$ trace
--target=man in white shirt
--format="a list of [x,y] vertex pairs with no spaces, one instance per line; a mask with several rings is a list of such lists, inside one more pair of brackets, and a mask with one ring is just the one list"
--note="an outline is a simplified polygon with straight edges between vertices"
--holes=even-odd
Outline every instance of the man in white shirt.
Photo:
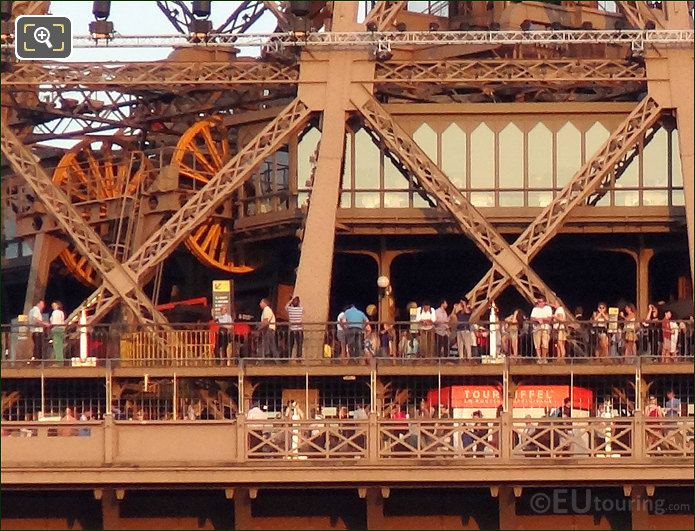
[[260,329],[260,353],[261,357],[266,358],[270,357],[275,358],[279,358],[279,353],[276,341],[276,319],[267,299],[262,298],[259,305],[262,310]]
[[223,360],[227,359],[230,332],[232,321],[233,323],[232,317],[228,312],[227,306],[222,306],[220,309],[220,313],[215,319],[219,327],[217,333],[215,351],[217,357]]
[[446,300],[441,300],[439,306],[435,312],[435,332],[436,352],[436,356],[441,358],[448,357],[449,353],[449,316],[447,312],[448,304]]
[[343,359],[347,358],[347,345],[346,336],[347,324],[347,320],[345,316],[345,312],[350,306],[346,306],[337,316],[336,333],[336,338],[340,345],[340,358]]
[[534,344],[539,363],[546,363],[549,345],[550,333],[550,326],[553,319],[553,311],[552,307],[548,305],[545,296],[541,295],[536,298],[536,304],[531,313],[530,319],[533,324],[533,334]]
[[45,302],[42,298],[29,310],[28,319],[33,342],[33,349],[32,360],[39,360],[43,359],[43,354],[45,347],[45,328],[50,326],[50,323],[44,321],[42,313],[45,306]]
[[416,317],[416,321],[418,324],[420,338],[419,342],[420,354],[425,357],[433,357],[434,353],[434,324],[436,320],[436,316],[435,311],[428,302],[424,302],[422,306],[417,308]]

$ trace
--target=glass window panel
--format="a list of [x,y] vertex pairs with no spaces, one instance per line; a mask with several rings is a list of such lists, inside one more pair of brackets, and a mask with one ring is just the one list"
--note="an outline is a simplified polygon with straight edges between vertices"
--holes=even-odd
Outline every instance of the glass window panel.
[[342,193],[340,197],[340,207],[343,208],[350,208],[351,206],[351,194],[349,193]]
[[495,203],[494,192],[472,192],[470,195],[470,200],[472,205],[476,207],[494,207]]
[[380,208],[380,193],[376,192],[359,192],[355,194],[355,208]]
[[668,205],[668,191],[664,190],[645,190],[643,193],[643,205],[648,206],[664,206]]
[[356,189],[378,189],[380,177],[380,158],[381,154],[379,149],[374,143],[369,135],[363,128],[355,134],[355,175],[354,177]]
[[286,147],[275,153],[275,182],[277,190],[287,190],[289,186],[289,154]]
[[636,191],[615,191],[614,194],[615,197],[614,202],[614,206],[639,206],[639,192],[635,190]]
[[672,184],[675,188],[683,185],[683,179],[679,147],[679,140],[678,131],[674,129],[672,133]]
[[524,192],[499,192],[499,206],[504,207],[524,206]]
[[351,173],[352,141],[352,135],[346,132],[345,143],[345,147],[344,160],[341,189],[345,190],[351,188],[351,182],[350,177]]
[[567,123],[557,132],[557,186],[561,188],[566,185],[581,166],[581,132],[571,123]]
[[685,205],[684,198],[684,192],[681,188],[681,190],[673,190],[672,193],[672,205],[675,206],[683,206]]
[[597,206],[609,206],[611,205],[612,197],[612,193],[609,191],[603,195],[599,200],[596,205]]
[[[523,132],[514,124],[509,124],[499,133],[499,188],[514,188],[523,189]],[[500,198],[500,206],[502,202]]]
[[632,187],[639,187],[639,157],[634,157],[628,166],[620,176],[615,178],[615,188]]
[[588,160],[592,158],[609,137],[611,133],[599,122],[595,122],[585,135],[585,156],[584,160]]
[[297,163],[298,167],[297,171],[298,179],[298,188],[306,188],[306,182],[311,178],[311,168],[310,157],[314,155],[320,138],[320,132],[315,128],[313,127],[304,134],[298,145]]
[[528,164],[529,188],[552,188],[552,166],[553,162],[552,149],[552,132],[543,124],[539,122],[528,134]]
[[[413,207],[418,208],[432,208],[432,206],[428,200],[424,198],[420,193],[414,192],[413,195]],[[436,201],[431,200],[432,204],[436,206]]]
[[384,208],[405,208],[409,206],[409,192],[388,192],[384,194]]
[[528,192],[528,207],[545,207],[552,201],[553,197],[553,193],[550,191],[543,192]]
[[642,156],[643,158],[643,184],[645,188],[658,187],[666,187],[668,184],[668,166],[667,161],[668,137],[668,133],[665,129],[661,128],[644,148]]
[[493,188],[495,172],[494,163],[494,133],[485,123],[481,123],[471,134],[471,151],[474,155],[471,159],[471,188]]
[[308,205],[308,201],[309,195],[307,192],[299,192],[297,196],[297,206],[301,208],[302,207]]
[[442,133],[442,169],[452,182],[459,188],[466,188],[466,139],[465,134],[457,124],[452,124]]
[[384,188],[389,189],[409,189],[409,184],[408,179],[404,176],[391,160],[389,157],[384,154],[383,158],[384,170]]
[[416,143],[427,155],[430,159],[436,163],[438,163],[437,156],[437,135],[435,131],[425,123],[418,127],[418,128],[413,135],[413,138]]

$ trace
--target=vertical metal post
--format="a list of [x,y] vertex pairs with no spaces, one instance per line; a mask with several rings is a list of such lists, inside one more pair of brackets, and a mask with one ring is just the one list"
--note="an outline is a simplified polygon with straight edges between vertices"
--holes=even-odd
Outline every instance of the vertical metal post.
[[503,393],[502,400],[503,412],[507,412],[510,410],[509,405],[509,361],[507,356],[504,357],[503,378]]
[[42,369],[41,376],[41,411],[43,416],[46,416],[45,405],[45,379],[43,370]]
[[105,414],[109,416],[112,414],[112,375],[110,367],[106,377],[106,401]]
[[237,387],[238,391],[238,413],[241,414],[245,413],[246,409],[244,390],[244,381],[243,360],[240,360],[240,370],[238,376],[238,383]]
[[573,401],[574,395],[574,370],[573,365],[571,365],[570,370],[570,416],[573,416],[574,400]]
[[442,402],[441,399],[441,367],[442,366],[438,365],[438,405],[437,403],[438,418],[441,418],[441,406]]
[[309,395],[308,384],[309,386],[309,377],[308,372],[309,371],[305,372],[305,410],[306,408],[305,414],[305,418],[309,418],[308,416],[310,412]]
[[173,374],[173,420],[175,421],[177,420],[178,406],[177,379],[177,376],[175,372]]

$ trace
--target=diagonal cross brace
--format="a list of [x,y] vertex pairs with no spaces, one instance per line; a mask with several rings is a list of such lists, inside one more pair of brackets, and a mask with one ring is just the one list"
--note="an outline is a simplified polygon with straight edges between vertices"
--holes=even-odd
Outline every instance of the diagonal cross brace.
[[[610,172],[632,155],[631,151],[638,148],[638,143],[643,134],[658,121],[662,109],[652,97],[647,95],[616,129],[601,147],[577,172],[562,190],[517,239],[512,247],[529,263],[557,233],[575,207],[582,204],[599,189],[610,186]],[[478,318],[485,305],[485,301],[492,300],[501,294],[511,282],[516,281],[494,265],[467,296],[474,308],[473,318]]]
[[[169,256],[184,239],[190,235],[193,230],[207,219],[219,205],[229,198],[232,193],[247,180],[262,161],[274,153],[279,146],[291,135],[305,126],[312,112],[300,99],[296,99],[286,107],[253,139],[240,150],[238,154],[221,167],[211,179],[196,193],[140,247],[131,256],[124,265],[130,270],[138,281],[146,279],[165,258]],[[92,321],[97,323],[118,301],[118,296],[105,294],[105,289],[102,285],[68,318],[68,323],[77,318],[80,310],[86,307],[94,307]]]
[[551,302],[562,304],[555,294],[531,268],[518,251],[512,248],[498,232],[455,186],[443,172],[378,103],[365,89],[365,94],[361,94],[360,101],[352,100],[358,111],[362,114],[370,129],[378,135],[391,152],[410,173],[415,176],[423,189],[437,199],[438,204],[450,212],[464,232],[492,262],[494,266],[514,281],[517,288],[529,301],[533,301],[537,293],[543,293]]
[[387,31],[392,27],[395,20],[399,13],[408,6],[406,1],[377,1],[369,13],[368,13],[364,22],[365,26],[368,24],[376,24],[376,31]]
[[154,308],[153,304],[138,285],[132,270],[120,264],[102,240],[80,215],[62,190],[56,186],[29,149],[21,141],[6,125],[1,125],[1,146],[2,152],[17,174],[22,176],[61,227],[69,236],[81,254],[86,257],[102,278],[104,291],[121,298],[142,324],[157,322],[166,323],[166,318]]

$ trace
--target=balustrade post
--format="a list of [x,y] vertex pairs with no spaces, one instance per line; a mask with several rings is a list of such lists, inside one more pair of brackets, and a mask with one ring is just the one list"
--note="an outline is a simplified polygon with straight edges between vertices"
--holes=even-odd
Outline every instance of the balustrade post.
[[377,414],[371,411],[368,418],[367,438],[368,460],[371,462],[377,462],[379,455],[379,428]]
[[646,432],[645,418],[642,411],[636,410],[634,413],[633,424],[632,447],[632,458],[638,460],[642,460],[647,457],[646,446]]
[[500,416],[500,421],[499,450],[501,459],[506,460],[510,460],[512,455],[513,437],[512,413],[509,411],[505,411]]
[[115,427],[112,415],[108,413],[104,415],[104,424],[103,428],[104,438],[104,464],[112,464],[114,456],[117,452],[115,445],[117,444],[117,435],[115,432]]
[[247,430],[246,415],[242,413],[237,415],[235,427],[236,431],[236,458],[237,462],[244,462],[246,459],[248,437],[247,436]]

